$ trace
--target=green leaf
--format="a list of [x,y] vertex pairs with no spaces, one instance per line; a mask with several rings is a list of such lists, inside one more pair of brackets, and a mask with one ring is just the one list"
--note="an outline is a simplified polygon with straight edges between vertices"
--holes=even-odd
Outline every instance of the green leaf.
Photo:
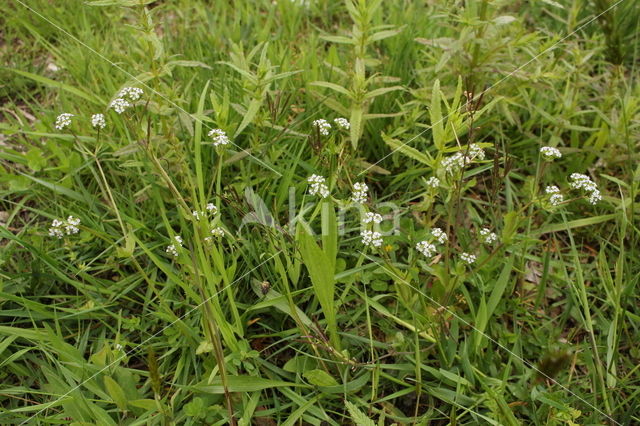
[[47,161],[44,157],[42,150],[34,147],[27,152],[25,156],[27,160],[28,167],[35,171],[39,171],[47,165]]
[[236,130],[234,134],[234,138],[238,137],[241,133],[254,119],[262,104],[262,99],[255,98],[251,100],[247,111],[244,116],[243,120]]
[[152,3],[157,0],[94,0],[86,3],[91,6],[121,6],[126,7],[137,6],[141,6],[146,5]]
[[86,100],[94,104],[100,105],[105,103],[102,99],[77,88],[39,75],[24,71],[10,68],[3,68],[23,76],[50,87],[61,89]]
[[398,151],[422,163],[430,167],[434,167],[434,161],[432,157],[425,151],[425,152],[418,151],[417,149],[411,147],[405,142],[401,142],[386,135],[387,134],[382,133],[381,135],[384,142],[391,147],[394,152]]
[[309,273],[315,294],[321,306],[328,325],[332,343],[338,348],[339,344],[334,304],[333,300],[334,296],[335,282],[334,278],[335,260],[332,262],[325,252],[318,245],[312,236],[301,226],[299,226],[297,238],[300,244],[300,249],[304,263]]
[[361,105],[355,105],[351,107],[350,124],[350,133],[352,145],[355,151],[357,147],[358,143],[363,131],[363,117],[364,111]]
[[353,422],[358,426],[375,426],[375,422],[369,418],[366,414],[359,410],[359,408],[352,403],[345,400],[345,404]]
[[391,30],[380,31],[376,33],[369,37],[367,41],[371,43],[395,36],[396,35],[400,33],[405,28],[403,27],[400,28]]
[[[230,392],[254,392],[276,387],[289,387],[293,386],[302,387],[307,387],[304,385],[278,380],[273,380],[259,377],[249,376],[227,376],[228,388]],[[201,392],[216,394],[224,394],[224,389],[220,377],[214,379],[212,384],[195,386],[194,389]]]
[[109,395],[116,404],[121,411],[126,411],[128,402],[126,396],[124,392],[117,382],[109,376],[104,376],[104,382],[105,386]]
[[444,151],[445,147],[445,143],[443,121],[441,106],[441,100],[440,83],[438,79],[436,79],[433,86],[430,110],[430,116],[433,140],[436,147],[439,151]]
[[393,91],[401,90],[405,89],[401,86],[393,86],[389,87],[384,87],[373,90],[368,92],[364,97],[365,99],[369,99],[374,98]]
[[324,81],[315,81],[310,83],[311,85],[316,86],[327,88],[348,96],[350,98],[352,98],[353,94],[347,89],[337,84]]
[[138,408],[142,408],[146,410],[152,410],[157,407],[156,401],[152,399],[136,399],[138,400],[134,400],[127,402],[130,406]]
[[305,372],[303,375],[310,383],[316,386],[328,387],[331,386],[337,386],[338,383],[333,377],[323,370],[317,369],[316,369]]

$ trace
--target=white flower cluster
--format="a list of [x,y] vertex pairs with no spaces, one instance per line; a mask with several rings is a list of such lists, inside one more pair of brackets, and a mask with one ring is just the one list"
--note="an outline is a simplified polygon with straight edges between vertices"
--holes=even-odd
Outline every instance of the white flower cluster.
[[174,239],[175,243],[170,245],[166,248],[166,252],[171,255],[175,257],[177,257],[179,253],[178,254],[178,249],[182,248],[183,241],[181,237],[179,236],[175,236]]
[[58,130],[62,130],[67,127],[71,125],[71,118],[75,115],[68,113],[62,113],[56,118],[55,127]]
[[[426,240],[416,243],[416,249],[425,256],[429,258],[434,256],[437,251],[436,245]],[[439,244],[444,244],[448,241],[448,237],[446,233],[440,228],[434,228],[431,230],[431,234]]]
[[115,110],[117,114],[122,114],[124,111],[132,106],[131,102],[137,101],[142,95],[144,93],[142,89],[134,87],[125,87],[120,91],[115,99],[110,103],[109,107]]
[[491,229],[486,228],[482,228],[480,231],[480,235],[482,238],[482,242],[486,244],[491,244],[495,243],[498,239],[497,235],[494,233],[489,230]]
[[468,149],[468,154],[461,151],[458,152],[453,155],[442,160],[441,165],[448,174],[453,174],[459,171],[475,160],[479,160],[481,161],[485,159],[485,152],[478,144],[471,144]]
[[321,176],[315,174],[311,176],[307,180],[311,187],[309,191],[311,195],[318,195],[323,198],[327,198],[330,193],[328,188],[325,182],[326,182],[325,178]]
[[[197,221],[207,217],[207,213],[203,211],[192,210],[192,217]],[[216,206],[212,203],[211,202],[206,205],[206,209],[209,215],[215,216],[217,214],[218,210]]]
[[106,128],[106,123],[104,115],[100,113],[98,113],[92,115],[91,122],[93,128],[102,129]]
[[122,98],[116,98],[110,103],[109,108],[110,108],[114,109],[116,113],[121,114],[127,109],[131,107],[131,103],[126,100]]
[[557,148],[548,146],[545,146],[540,149],[540,153],[542,154],[543,159],[547,160],[548,161],[553,161],[554,159],[558,159],[562,157],[561,153]]
[[573,173],[569,176],[571,180],[570,185],[573,189],[583,190],[589,194],[589,202],[593,205],[598,204],[596,203],[602,199],[602,197],[596,185],[591,179],[591,178],[583,174],[577,173]]
[[432,244],[427,241],[421,241],[416,244],[416,249],[426,257],[428,258],[433,257],[436,252],[436,245]]
[[318,119],[313,121],[312,125],[317,128],[322,135],[327,136],[329,135],[329,130],[331,129],[331,125],[324,119]]
[[124,87],[119,93],[117,97],[120,98],[125,99],[127,98],[132,101],[136,101],[140,99],[143,94],[144,93],[142,89],[135,87]]
[[481,161],[485,159],[485,152],[479,145],[474,143],[469,146],[468,161],[469,162],[470,162],[477,159],[477,160]]
[[440,180],[436,177],[433,176],[428,179],[426,183],[428,187],[432,188],[436,188],[439,187],[440,183]]
[[383,241],[381,233],[376,231],[368,230],[362,230],[360,234],[362,238],[362,244],[366,246],[380,247]]
[[549,195],[550,195],[549,201],[553,206],[557,206],[564,201],[564,198],[562,194],[560,194],[560,190],[557,186],[553,185],[551,186],[547,186],[545,189],[545,193]]
[[460,257],[465,263],[469,264],[473,264],[476,260],[476,255],[464,252],[460,255]]
[[69,235],[76,234],[79,232],[80,219],[72,216],[68,216],[67,220],[62,220],[54,219],[49,230],[48,235],[60,239],[65,235]]
[[359,203],[361,204],[366,203],[368,196],[368,186],[364,183],[355,183],[353,186],[353,191],[351,199],[355,203]]
[[205,237],[204,240],[207,244],[211,244],[212,243],[214,238],[219,238],[223,237],[225,233],[223,228],[221,227],[216,227],[210,230],[210,232],[211,236]]
[[345,118],[339,117],[341,118],[338,118],[334,119],[334,123],[339,127],[346,130],[350,129],[350,125],[349,121]]
[[215,147],[223,145],[226,145],[230,143],[229,139],[226,134],[222,129],[216,128],[217,129],[213,129],[208,132],[208,136],[212,138],[213,140],[213,144]]
[[364,217],[362,221],[366,224],[372,224],[370,223],[376,224],[380,224],[383,220],[382,216],[380,214],[371,212],[367,212]]
[[431,232],[431,233],[436,239],[440,244],[444,244],[448,241],[448,237],[446,233],[440,228],[433,228]]

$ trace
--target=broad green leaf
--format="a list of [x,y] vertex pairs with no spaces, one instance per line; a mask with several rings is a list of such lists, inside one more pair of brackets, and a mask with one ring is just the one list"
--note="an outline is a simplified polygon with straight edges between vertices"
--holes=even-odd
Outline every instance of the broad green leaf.
[[104,376],[104,382],[105,386],[109,395],[116,404],[121,411],[125,411],[127,408],[127,404],[128,402],[124,392],[117,382],[109,376]]
[[[259,377],[249,376],[227,376],[228,388],[230,392],[255,392],[270,388],[295,386],[300,387],[307,387],[304,385],[278,380],[273,380]],[[202,392],[216,394],[224,394],[224,388],[219,377],[214,379],[212,384],[208,385],[202,385],[194,386],[193,389]]]
[[91,6],[122,6],[126,7],[139,6],[143,6],[154,2],[157,0],[94,0],[86,3]]
[[337,84],[324,81],[315,81],[310,83],[311,85],[321,87],[328,88],[335,91],[345,95],[346,96],[350,98],[352,98],[353,94],[347,89]]
[[351,109],[350,122],[350,133],[352,145],[354,150],[357,148],[358,142],[362,134],[363,128],[363,117],[364,111],[361,105],[353,105]]
[[403,86],[392,86],[390,87],[384,87],[376,89],[373,90],[368,92],[364,97],[365,99],[369,99],[377,97],[390,92],[399,90],[403,90]]
[[241,133],[254,119],[262,104],[262,99],[255,98],[251,100],[248,108],[241,123],[236,130],[234,134],[234,138],[238,137]]
[[339,384],[333,377],[323,370],[317,369],[313,369],[315,370],[306,371],[303,375],[310,383],[316,386],[324,386],[322,387],[336,386]]
[[369,37],[367,41],[370,42],[374,42],[382,40],[388,38],[392,37],[400,33],[405,28],[403,27],[400,28],[392,30],[387,30],[378,32]]
[[327,322],[332,343],[338,348],[339,344],[334,304],[334,292],[335,286],[334,275],[335,261],[331,261],[327,255],[318,245],[313,237],[300,225],[298,228],[298,240],[300,244],[300,249],[304,263],[308,270],[314,292],[321,306]]
[[86,100],[94,104],[100,105],[105,103],[102,99],[77,88],[51,79],[35,74],[25,71],[9,68],[4,68],[15,73],[23,76],[50,87],[61,89]]
[[443,119],[441,107],[441,100],[440,83],[438,79],[436,79],[433,84],[431,103],[429,113],[430,111],[430,117],[433,140],[436,147],[440,152],[444,151],[445,145]]
[[418,151],[417,149],[413,148],[406,142],[401,142],[383,133],[381,135],[384,142],[392,148],[393,152],[399,151],[407,156],[416,160],[430,167],[434,167],[434,161],[432,157],[425,151],[425,152]]
[[551,224],[545,226],[537,230],[532,232],[533,235],[539,235],[554,232],[558,232],[580,227],[588,226],[608,221],[615,219],[616,214],[606,214],[608,215],[603,215],[569,221],[565,223],[561,223]]
[[354,404],[350,402],[345,400],[345,404],[353,422],[358,426],[376,426],[374,421],[372,420]]

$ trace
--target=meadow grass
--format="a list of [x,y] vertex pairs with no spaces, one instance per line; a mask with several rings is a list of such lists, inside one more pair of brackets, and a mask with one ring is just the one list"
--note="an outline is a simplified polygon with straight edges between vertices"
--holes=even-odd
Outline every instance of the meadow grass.
[[640,424],[638,213],[640,96],[638,81],[640,9],[633,0],[512,1],[248,0],[230,2],[182,0],[11,0],[0,4],[0,118],[0,377],[0,424],[180,424],[303,425],[480,424],[511,425]]

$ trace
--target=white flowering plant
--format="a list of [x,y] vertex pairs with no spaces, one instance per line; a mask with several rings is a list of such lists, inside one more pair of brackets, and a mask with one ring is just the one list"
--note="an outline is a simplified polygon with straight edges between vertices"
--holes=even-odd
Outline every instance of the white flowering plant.
[[0,297],[3,308],[0,341],[5,362],[2,418],[5,423],[150,424],[640,424],[634,403],[637,356],[633,332],[640,327],[637,194],[640,190],[635,154],[640,108],[633,53],[636,18],[626,39],[621,24],[638,13],[634,2],[569,8],[550,2],[466,2],[351,0],[336,2],[266,0],[226,2],[70,1],[67,14],[43,0],[0,3],[3,20],[0,153]]

